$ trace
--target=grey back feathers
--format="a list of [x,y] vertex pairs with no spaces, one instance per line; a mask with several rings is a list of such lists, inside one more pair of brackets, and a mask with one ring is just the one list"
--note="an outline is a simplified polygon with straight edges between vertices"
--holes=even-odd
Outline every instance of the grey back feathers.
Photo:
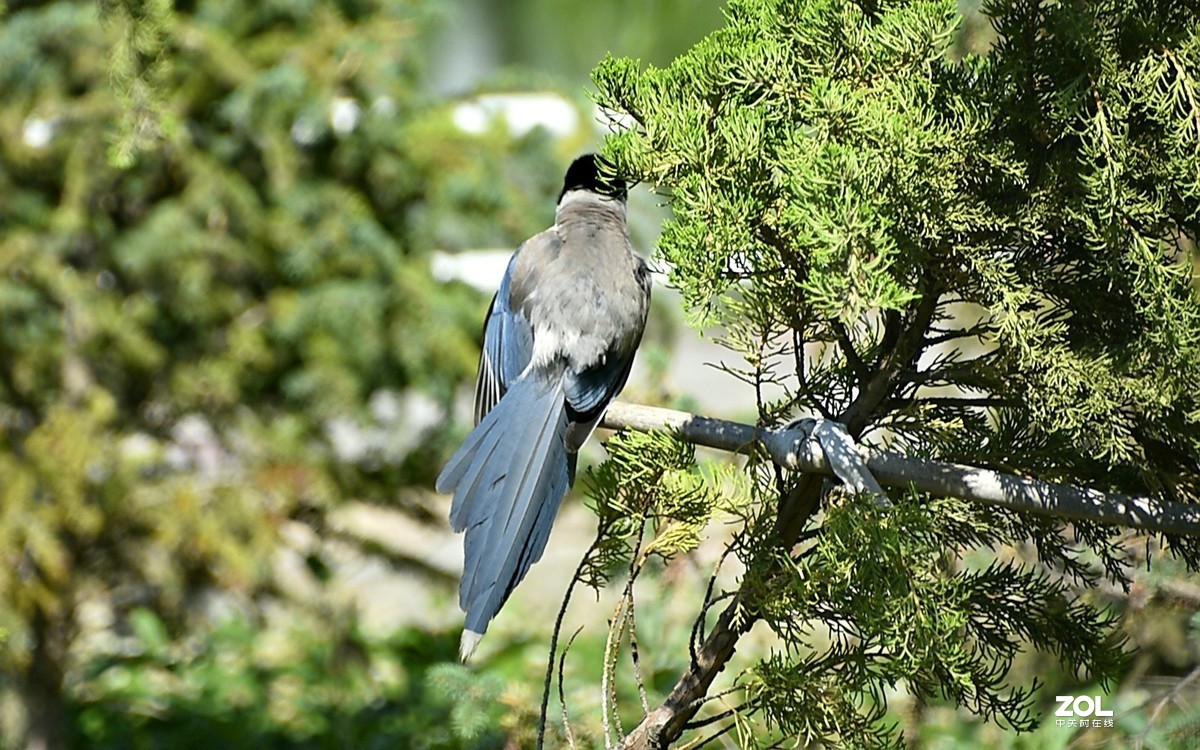
[[624,182],[612,177],[599,159],[589,154],[573,162],[564,182],[554,226],[526,241],[514,253],[487,316],[476,391],[475,428],[438,476],[437,490],[454,493],[450,519],[455,531],[466,531],[464,572],[460,588],[460,605],[468,614],[461,652],[465,659],[511,592],[544,551],[558,506],[573,480],[575,456],[626,381],[649,309],[650,277],[644,261],[633,252],[625,221]]

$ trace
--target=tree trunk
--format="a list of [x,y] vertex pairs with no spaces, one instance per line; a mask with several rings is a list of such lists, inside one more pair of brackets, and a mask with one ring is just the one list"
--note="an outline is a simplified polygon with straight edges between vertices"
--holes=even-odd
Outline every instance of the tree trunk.
[[65,649],[62,624],[53,620],[39,610],[31,622],[34,644],[30,662],[20,682],[20,695],[26,715],[24,750],[66,750],[66,729],[67,713],[63,693]]

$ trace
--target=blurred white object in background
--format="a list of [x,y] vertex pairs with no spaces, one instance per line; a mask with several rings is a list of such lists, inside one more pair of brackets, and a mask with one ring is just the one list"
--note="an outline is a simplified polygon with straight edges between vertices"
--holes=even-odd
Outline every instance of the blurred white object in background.
[[332,129],[339,135],[347,135],[355,130],[361,117],[361,108],[357,101],[350,97],[340,96],[334,98],[330,104],[330,121]]
[[22,140],[28,146],[34,149],[42,149],[49,145],[55,134],[59,118],[40,118],[31,116],[26,119],[23,124]]
[[455,106],[452,117],[454,125],[464,132],[475,134],[484,132],[495,119],[502,118],[512,136],[521,137],[540,125],[556,138],[568,137],[576,133],[580,123],[579,113],[572,103],[558,94],[529,92],[481,95]]
[[493,292],[497,289],[514,249],[503,249],[469,250],[457,253],[435,252],[431,255],[431,272],[435,279],[443,283],[454,280],[461,281],[482,291]]

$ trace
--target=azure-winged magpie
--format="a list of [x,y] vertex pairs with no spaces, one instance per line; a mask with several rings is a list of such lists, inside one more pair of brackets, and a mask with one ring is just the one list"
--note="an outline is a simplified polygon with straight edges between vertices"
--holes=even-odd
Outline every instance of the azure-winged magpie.
[[567,171],[553,226],[522,243],[511,258],[487,316],[475,397],[475,428],[443,469],[436,482],[438,492],[454,493],[450,516],[453,530],[465,533],[465,562],[460,588],[460,605],[467,615],[460,654],[465,661],[514,588],[542,555],[560,502],[573,481],[576,455],[626,381],[648,314],[651,281],[645,262],[633,250],[626,222],[626,185],[603,159],[589,153],[575,160]]

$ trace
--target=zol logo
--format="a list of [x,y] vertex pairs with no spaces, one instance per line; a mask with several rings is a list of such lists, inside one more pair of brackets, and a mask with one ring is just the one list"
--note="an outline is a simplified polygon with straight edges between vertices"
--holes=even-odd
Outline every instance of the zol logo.
[[1110,718],[1094,718],[1098,717],[1113,717],[1113,711],[1104,709],[1102,705],[1102,696],[1055,696],[1059,706],[1054,715],[1068,718],[1057,718],[1056,725],[1062,727],[1077,727],[1081,728],[1114,727],[1114,720]]
[[1060,705],[1055,714],[1056,716],[1071,717],[1112,716],[1114,711],[1102,709],[1101,696],[1085,696],[1055,696]]

